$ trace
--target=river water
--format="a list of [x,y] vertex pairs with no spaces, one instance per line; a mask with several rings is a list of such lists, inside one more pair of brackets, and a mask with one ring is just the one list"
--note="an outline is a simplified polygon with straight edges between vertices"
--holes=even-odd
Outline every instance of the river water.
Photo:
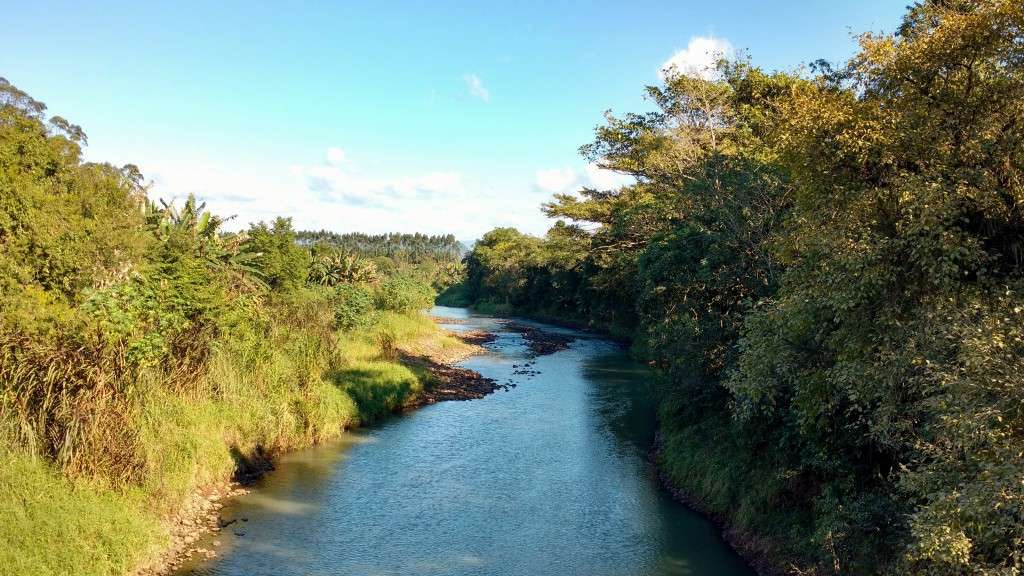
[[[460,364],[513,387],[476,401],[439,403],[346,436],[340,441],[288,455],[246,495],[234,499],[221,511],[222,518],[238,520],[217,535],[219,557],[187,564],[178,574],[202,576],[315,575],[475,575],[519,576],[568,575],[752,575],[708,522],[675,501],[660,487],[647,455],[655,431],[649,372],[612,343],[580,333],[568,349],[538,358],[520,374],[531,359],[520,334],[503,329],[503,321],[469,314],[463,309],[437,307],[431,314],[463,321],[446,327],[455,330],[490,330],[499,336],[484,353]],[[548,331],[571,332],[550,326],[531,324]]]

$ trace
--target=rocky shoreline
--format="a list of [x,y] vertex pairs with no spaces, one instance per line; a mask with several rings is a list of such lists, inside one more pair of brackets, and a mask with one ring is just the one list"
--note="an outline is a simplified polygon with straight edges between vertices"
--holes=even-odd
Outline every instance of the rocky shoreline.
[[[497,334],[485,331],[476,330],[464,332],[446,331],[451,335],[472,346],[471,352],[467,355],[440,359],[424,356],[400,355],[402,363],[424,369],[430,374],[431,380],[415,403],[407,408],[412,409],[443,401],[458,401],[479,399],[500,389],[508,389],[506,385],[499,384],[493,379],[484,377],[475,371],[455,366],[455,363],[469,356],[483,351],[482,346],[497,339]],[[440,324],[464,324],[465,320],[431,317],[434,322]]]
[[171,539],[169,544],[153,563],[137,568],[132,574],[136,576],[161,576],[177,570],[185,562],[196,557],[205,558],[214,558],[221,543],[216,537],[210,542],[210,549],[197,543],[209,533],[218,533],[235,523],[237,519],[226,520],[219,514],[224,505],[222,501],[248,492],[241,481],[234,481],[218,484],[197,492],[191,496],[171,523],[170,531]]
[[438,362],[428,358],[402,356],[402,362],[408,365],[420,366],[429,372],[433,381],[421,394],[415,403],[408,408],[412,409],[443,401],[458,401],[479,399],[505,386],[497,384],[493,379],[481,376],[478,372]]

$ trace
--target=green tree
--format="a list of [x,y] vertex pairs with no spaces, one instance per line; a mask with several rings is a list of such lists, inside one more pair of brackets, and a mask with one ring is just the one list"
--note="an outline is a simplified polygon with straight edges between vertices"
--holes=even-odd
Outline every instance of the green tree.
[[783,109],[789,122],[781,136],[797,181],[795,228],[780,247],[789,266],[778,297],[749,319],[740,369],[729,383],[746,418],[765,418],[780,438],[790,438],[787,453],[805,455],[792,463],[801,472],[836,488],[831,534],[841,538],[838,553],[855,566],[866,567],[872,550],[856,553],[857,547],[877,536],[882,512],[866,503],[880,500],[885,513],[910,520],[891,524],[890,537],[900,540],[905,571],[936,574],[1007,573],[1021,570],[1021,490],[1009,480],[1023,472],[1008,455],[1022,441],[1017,411],[1007,409],[1021,398],[1020,326],[1022,199],[1022,108],[1012,104],[1024,97],[1022,31],[1024,9],[1018,1],[929,1],[913,5],[896,35],[863,35],[861,53],[840,71],[827,70],[814,84],[800,87]]
[[467,285],[474,300],[489,300],[507,305],[523,303],[524,291],[528,274],[527,270],[536,263],[536,253],[541,243],[540,239],[523,234],[512,228],[499,228],[486,233],[476,244],[473,250],[466,260],[467,272]]
[[262,222],[251,226],[248,232],[248,247],[255,256],[252,265],[258,272],[260,276],[274,291],[285,292],[293,291],[303,286],[309,276],[310,254],[296,243],[297,237],[290,218],[277,217],[270,225]]

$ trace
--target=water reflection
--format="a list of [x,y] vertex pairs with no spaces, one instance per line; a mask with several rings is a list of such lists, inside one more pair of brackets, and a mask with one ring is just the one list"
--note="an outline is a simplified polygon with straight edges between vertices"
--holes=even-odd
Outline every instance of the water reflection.
[[[660,488],[646,456],[654,430],[650,374],[615,345],[592,338],[580,338],[567,350],[536,359],[537,376],[517,375],[515,367],[527,361],[520,336],[503,331],[489,353],[469,359],[465,365],[499,381],[513,381],[519,386],[478,401],[442,403],[348,437],[344,441],[290,455],[251,493],[228,505],[222,515],[240,520],[222,535],[227,552],[214,561],[188,566],[182,574],[211,575],[297,574],[611,575],[750,574],[746,567],[720,540],[712,526],[672,500]],[[502,329],[495,319],[470,317],[465,311],[436,309],[433,313],[463,318],[460,329]]]

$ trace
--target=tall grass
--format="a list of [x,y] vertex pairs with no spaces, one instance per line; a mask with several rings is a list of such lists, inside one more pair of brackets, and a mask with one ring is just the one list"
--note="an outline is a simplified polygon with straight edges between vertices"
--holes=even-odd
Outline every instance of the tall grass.
[[104,346],[101,342],[62,335],[37,338],[3,330],[0,334],[0,382],[4,383],[0,400],[0,418],[13,429],[14,437],[33,455],[50,459],[71,475],[106,479],[116,484],[130,483],[138,478],[142,465],[137,455],[137,436],[129,423],[132,413],[130,376],[121,351]]
[[698,419],[680,405],[692,400],[663,390],[659,416],[659,437],[658,464],[672,486],[685,496],[690,505],[723,524],[733,546],[743,551],[745,556],[768,573],[773,573],[779,557],[804,561],[816,552],[816,545],[805,536],[813,530],[813,517],[805,511],[788,505],[800,489],[809,490],[814,486],[799,486],[795,480],[779,474],[778,470],[784,463],[779,461],[774,451],[768,449],[754,451],[735,434],[728,414],[708,414]]

